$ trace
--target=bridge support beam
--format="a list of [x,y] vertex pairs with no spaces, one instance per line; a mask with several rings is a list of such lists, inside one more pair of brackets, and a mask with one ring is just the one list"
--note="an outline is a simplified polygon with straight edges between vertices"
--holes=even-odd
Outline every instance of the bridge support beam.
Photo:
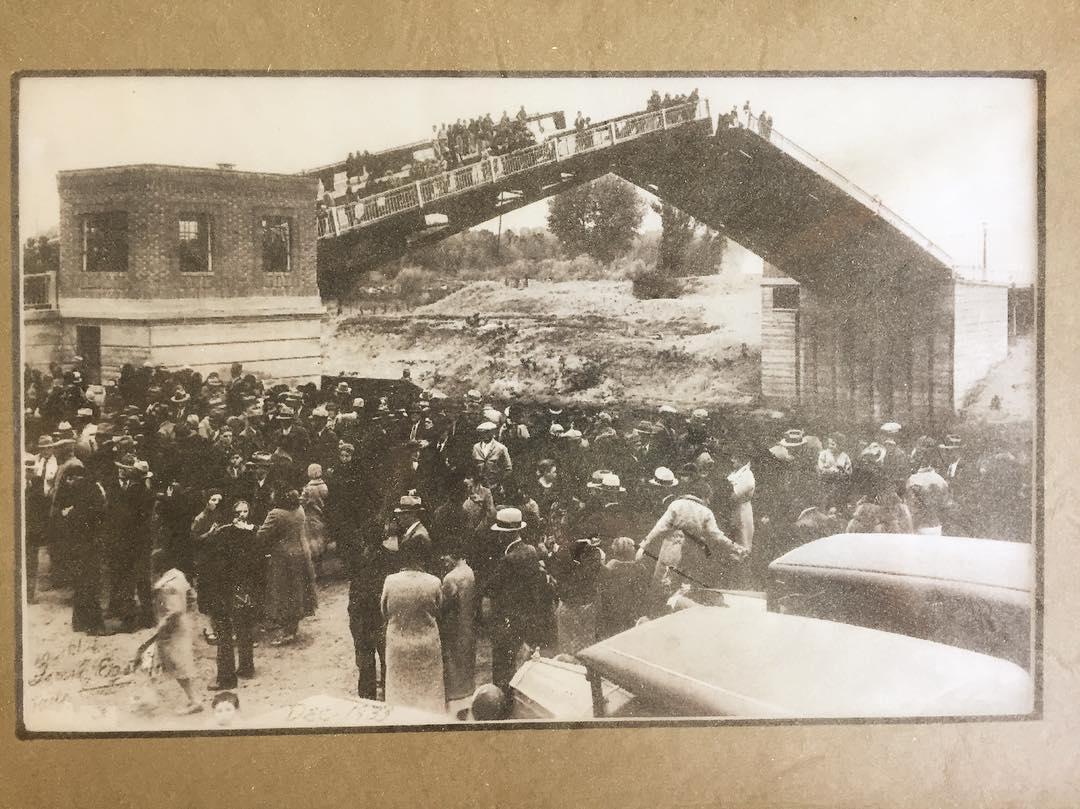
[[858,421],[875,422],[894,420],[928,430],[944,426],[952,417],[956,405],[954,393],[955,293],[952,283],[935,286],[902,284],[903,272],[880,273],[875,283],[851,283],[836,287],[801,285],[786,276],[765,276],[762,281],[762,393],[766,398],[808,413],[843,414]]

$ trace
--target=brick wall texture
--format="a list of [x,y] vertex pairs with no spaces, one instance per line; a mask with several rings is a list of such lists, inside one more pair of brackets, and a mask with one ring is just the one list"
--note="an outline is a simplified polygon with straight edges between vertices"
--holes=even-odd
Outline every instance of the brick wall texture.
[[[300,176],[161,166],[130,166],[59,173],[61,258],[57,292],[61,298],[171,298],[317,295],[316,266],[316,232],[314,206],[315,180]],[[87,272],[83,270],[82,219],[87,214],[126,211],[128,226],[128,268],[126,272]],[[179,220],[181,212],[205,214],[210,217],[212,272],[205,274],[181,273],[179,254]],[[292,259],[289,273],[263,272],[259,217],[267,215],[292,217]]]

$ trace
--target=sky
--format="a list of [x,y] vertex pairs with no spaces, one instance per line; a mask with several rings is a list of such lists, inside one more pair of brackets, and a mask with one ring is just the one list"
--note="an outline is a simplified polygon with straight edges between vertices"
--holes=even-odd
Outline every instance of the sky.
[[[495,118],[524,104],[529,112],[565,111],[570,122],[578,110],[597,121],[643,108],[650,91],[688,93],[695,88],[710,101],[712,116],[749,100],[755,113],[768,111],[775,129],[886,203],[946,251],[960,267],[981,265],[984,222],[986,223],[989,280],[1032,282],[1037,264],[1036,179],[1037,90],[1034,80],[1003,78],[851,77],[596,78],[234,77],[127,77],[23,78],[19,88],[19,241],[57,226],[59,209],[55,175],[61,170],[139,163],[205,166],[234,162],[239,170],[293,173],[340,160],[350,151],[376,150],[428,137],[432,125],[491,112]],[[540,202],[503,217],[503,227],[544,227],[547,202]],[[650,214],[642,227],[658,228],[658,219]],[[961,273],[978,278],[977,269]]]

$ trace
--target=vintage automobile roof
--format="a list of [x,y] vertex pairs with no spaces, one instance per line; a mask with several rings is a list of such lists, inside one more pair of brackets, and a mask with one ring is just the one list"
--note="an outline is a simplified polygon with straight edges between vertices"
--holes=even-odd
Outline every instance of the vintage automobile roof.
[[783,555],[770,564],[770,569],[806,567],[869,572],[944,580],[1028,592],[1032,591],[1034,574],[1030,544],[999,540],[902,534],[838,534],[807,543]]
[[580,651],[577,657],[602,676],[676,716],[797,717],[896,717],[1024,714],[1033,710],[1032,680],[1024,670],[1011,662],[933,642],[840,623],[767,612],[719,607],[698,607],[656,619]]

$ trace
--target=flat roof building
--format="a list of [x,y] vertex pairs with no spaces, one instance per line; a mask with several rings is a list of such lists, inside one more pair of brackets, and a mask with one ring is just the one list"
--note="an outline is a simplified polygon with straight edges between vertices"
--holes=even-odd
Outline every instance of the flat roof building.
[[115,376],[124,363],[190,367],[203,374],[227,371],[233,363],[242,363],[245,370],[273,379],[314,379],[320,375],[322,305],[316,280],[315,215],[311,202],[317,181],[303,176],[155,165],[133,165],[60,172],[60,266],[55,278],[37,279],[24,285],[25,360],[32,365],[69,361],[76,354],[83,357],[91,383]]

